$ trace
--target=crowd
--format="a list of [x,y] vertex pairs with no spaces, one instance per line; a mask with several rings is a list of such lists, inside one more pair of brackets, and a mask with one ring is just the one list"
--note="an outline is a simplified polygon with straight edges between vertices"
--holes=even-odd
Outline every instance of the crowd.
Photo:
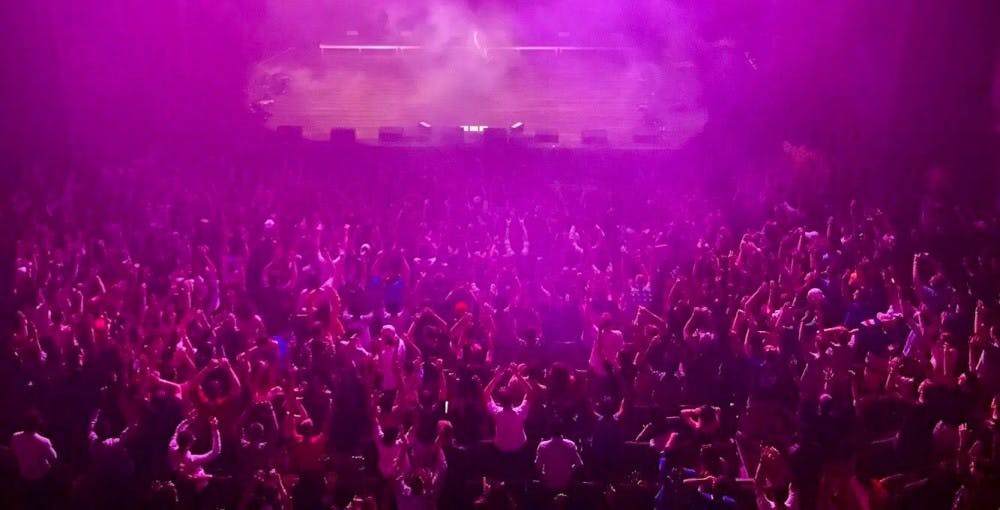
[[927,189],[917,213],[879,209],[887,204],[811,200],[799,189],[794,199],[766,191],[719,200],[657,167],[602,175],[562,172],[543,156],[510,164],[503,154],[404,153],[317,162],[285,156],[261,159],[230,157],[169,163],[156,159],[86,171],[40,172],[14,192],[12,227],[17,236],[14,299],[19,311],[16,330],[2,345],[3,481],[10,506],[30,508],[171,508],[420,509],[600,508],[979,509],[1000,506],[1000,302],[1000,221],[952,201],[941,189]]

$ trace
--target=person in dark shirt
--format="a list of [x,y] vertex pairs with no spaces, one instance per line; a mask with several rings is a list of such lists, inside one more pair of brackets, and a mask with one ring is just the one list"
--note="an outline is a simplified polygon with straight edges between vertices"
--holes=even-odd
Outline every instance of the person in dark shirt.
[[442,420],[438,424],[438,441],[444,453],[447,467],[443,477],[440,495],[438,499],[438,507],[460,510],[472,508],[472,498],[469,493],[468,485],[471,478],[471,464],[468,450],[464,447],[457,444],[454,435],[454,429],[451,422]]
[[926,477],[908,484],[901,490],[899,501],[900,508],[928,509],[949,508],[957,492],[961,486],[954,462],[943,462],[933,467]]
[[927,400],[931,385],[930,381],[924,381],[918,389],[919,396],[917,402],[913,403],[907,413],[898,434],[896,449],[900,461],[905,468],[912,469],[924,466],[930,459],[932,444],[931,434],[935,426],[940,420]]
[[[590,453],[593,457],[593,461],[586,459],[586,463],[592,466],[598,480],[608,482],[621,471],[625,444],[625,431],[620,419],[620,409],[616,409],[613,399],[605,399],[599,402],[595,411],[596,419],[593,425],[593,432]],[[622,406],[626,405],[623,400]]]

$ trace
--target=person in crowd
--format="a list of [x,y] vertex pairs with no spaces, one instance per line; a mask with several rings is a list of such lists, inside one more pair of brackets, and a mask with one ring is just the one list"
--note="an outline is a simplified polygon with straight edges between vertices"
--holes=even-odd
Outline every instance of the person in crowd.
[[125,444],[132,439],[132,431],[135,426],[128,426],[117,435],[112,434],[110,420],[103,418],[98,410],[91,421],[89,438],[91,443],[90,455],[94,466],[95,475],[100,494],[115,494],[102,504],[107,508],[127,508],[134,503],[134,496],[131,492],[135,470],[134,462]]
[[52,487],[52,471],[58,456],[49,439],[40,434],[41,418],[37,412],[30,412],[24,417],[24,429],[16,433],[11,437],[10,447],[17,465],[20,499],[19,503],[26,508],[49,508],[53,503],[51,491]]
[[451,422],[443,420],[438,423],[438,441],[445,458],[447,467],[444,473],[438,503],[438,508],[448,508],[463,509],[470,508],[472,503],[469,493],[468,485],[471,480],[472,461],[467,448],[458,444],[454,436],[454,428]]
[[[519,376],[515,375],[513,366],[497,372],[483,390],[483,400],[488,411],[492,415],[495,426],[493,446],[497,454],[497,468],[502,472],[508,474],[522,470],[526,467],[525,454],[528,450],[527,435],[525,427],[528,414],[531,407],[529,396],[524,396],[520,404],[515,406],[513,387],[514,381],[522,381]],[[501,382],[510,377],[510,385],[497,389]]]
[[178,426],[168,446],[168,459],[171,468],[180,479],[190,483],[196,492],[201,493],[207,488],[213,476],[205,471],[204,466],[217,458],[221,453],[221,439],[218,419],[212,417],[209,421],[211,429],[211,448],[207,453],[197,454],[192,452],[196,438],[191,430],[193,423],[189,420],[182,421]]
[[552,437],[539,443],[535,458],[535,467],[544,488],[550,491],[561,491],[566,489],[572,480],[575,472],[584,466],[577,445],[563,436],[563,425],[556,423],[553,427],[554,433]]

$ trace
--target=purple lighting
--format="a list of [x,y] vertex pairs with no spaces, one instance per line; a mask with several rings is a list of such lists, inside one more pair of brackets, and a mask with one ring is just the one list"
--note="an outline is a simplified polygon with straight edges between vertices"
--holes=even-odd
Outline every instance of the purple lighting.
[[587,510],[1000,508],[1000,3],[989,0],[910,2],[763,0],[181,0],[166,2],[0,2],[0,59],[5,65],[0,149],[0,507],[43,509]]

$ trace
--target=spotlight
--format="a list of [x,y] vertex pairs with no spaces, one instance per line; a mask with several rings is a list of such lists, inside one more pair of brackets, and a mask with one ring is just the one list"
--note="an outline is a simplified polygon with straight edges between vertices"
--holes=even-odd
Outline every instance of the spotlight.
[[520,121],[519,121],[517,122],[516,122],[510,126],[510,131],[513,133],[523,133],[524,131],[524,123]]
[[430,139],[432,128],[431,124],[425,121],[420,121],[418,124],[418,129],[419,133],[416,137],[417,141],[428,142]]

